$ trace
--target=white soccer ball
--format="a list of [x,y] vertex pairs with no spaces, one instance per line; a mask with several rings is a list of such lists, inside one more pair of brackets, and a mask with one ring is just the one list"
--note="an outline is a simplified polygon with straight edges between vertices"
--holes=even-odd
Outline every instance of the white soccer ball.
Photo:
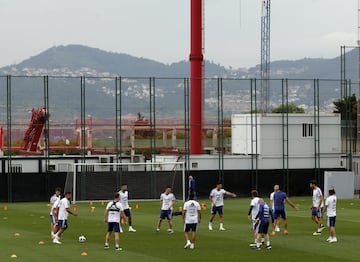
[[86,237],[82,235],[81,236],[80,235],[78,239],[80,243],[82,243],[86,241]]

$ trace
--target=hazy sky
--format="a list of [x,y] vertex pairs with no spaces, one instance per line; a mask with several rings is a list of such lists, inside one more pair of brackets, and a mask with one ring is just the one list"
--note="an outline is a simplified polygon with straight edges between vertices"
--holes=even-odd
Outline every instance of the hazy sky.
[[[170,63],[189,59],[190,0],[0,0],[0,66],[18,63],[55,45],[80,44],[120,53],[127,53],[135,56],[153,59],[161,62]],[[334,57],[340,55],[340,45],[355,45],[357,38],[357,0],[271,0],[271,60],[288,59],[297,59],[307,57]],[[260,60],[260,30],[261,0],[205,0],[205,58],[228,67],[247,67],[257,65]]]

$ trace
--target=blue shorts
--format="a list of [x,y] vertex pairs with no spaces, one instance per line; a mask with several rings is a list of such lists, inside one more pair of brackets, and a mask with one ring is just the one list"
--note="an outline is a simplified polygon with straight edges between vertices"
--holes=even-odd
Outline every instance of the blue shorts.
[[67,229],[68,227],[68,225],[67,220],[58,220],[58,225],[60,229]]
[[55,225],[56,224],[57,224],[53,215],[50,214],[50,220],[51,224]]
[[320,208],[319,212],[316,207],[312,207],[312,211],[311,212],[313,217],[316,217],[321,218],[322,216],[322,208]]
[[332,217],[328,217],[327,222],[327,226],[330,227],[335,227],[336,217],[336,216]]
[[260,221],[257,227],[257,231],[255,231],[259,234],[268,234],[269,222],[262,222]]
[[185,224],[184,228],[184,232],[191,232],[189,231],[196,232],[197,230],[197,223],[192,223],[190,224]]
[[211,214],[214,215],[217,213],[221,216],[223,215],[223,206],[218,206],[218,207],[214,205],[213,207],[212,205]]
[[274,219],[278,219],[280,217],[284,219],[286,219],[286,214],[285,209],[275,209],[273,215],[274,215]]
[[172,218],[172,211],[170,210],[161,210],[160,215],[160,219],[164,219],[166,218],[167,220],[171,220]]
[[129,207],[128,209],[124,209],[124,213],[126,216],[127,217],[131,217],[131,213]]
[[108,232],[111,232],[120,233],[120,224],[117,222],[108,222]]

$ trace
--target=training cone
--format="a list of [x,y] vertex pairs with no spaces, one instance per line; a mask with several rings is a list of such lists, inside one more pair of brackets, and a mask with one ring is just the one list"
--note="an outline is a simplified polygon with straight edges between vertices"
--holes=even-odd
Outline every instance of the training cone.
[[139,205],[137,203],[135,207],[137,210],[139,207]]
[[91,201],[89,202],[90,206],[93,206],[93,202]]
[[179,207],[179,212],[182,212],[183,210],[183,208],[181,207]]
[[82,252],[81,255],[82,256],[86,256],[89,255],[85,252]]
[[101,201],[101,206],[104,206],[105,202],[104,204],[104,201]]
[[46,243],[44,241],[40,241],[39,240],[38,245],[44,245]]
[[13,235],[17,237],[20,236],[20,233],[17,232]]
[[91,212],[94,213],[95,209],[95,207],[93,205],[91,208]]
[[7,211],[8,210],[8,206],[6,204],[3,208],[4,211]]
[[17,255],[15,254],[13,254],[9,257],[13,258],[17,258]]
[[77,209],[77,206],[75,205],[74,204],[73,209],[76,213]]

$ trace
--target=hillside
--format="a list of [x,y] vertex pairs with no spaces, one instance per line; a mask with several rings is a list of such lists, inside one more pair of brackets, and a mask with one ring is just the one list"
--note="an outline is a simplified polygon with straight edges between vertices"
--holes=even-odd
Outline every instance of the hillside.
[[[121,111],[123,115],[135,115],[139,111],[148,117],[150,96],[149,77],[157,77],[156,82],[152,84],[155,90],[156,114],[163,117],[183,117],[184,105],[184,78],[189,76],[189,61],[182,61],[170,64],[165,64],[152,60],[119,53],[108,52],[95,48],[78,45],[69,45],[53,47],[39,54],[29,58],[16,65],[7,66],[0,69],[0,75],[12,75],[12,116],[22,118],[28,118],[28,111],[32,108],[43,104],[43,90],[44,82],[42,76],[49,75],[49,102],[53,117],[63,118],[67,117],[75,118],[80,116],[80,81],[79,76],[87,76],[86,87],[86,113],[95,117],[106,117],[111,118],[115,116],[115,81],[112,76],[121,76]],[[311,80],[289,80],[289,101],[294,102],[310,110],[313,103],[312,79],[316,78],[325,79],[340,79],[340,57],[330,59],[316,59],[306,58],[294,61],[275,61],[271,63],[271,77],[275,79],[290,78]],[[227,68],[206,60],[205,73],[207,78],[218,77],[242,79],[235,81],[224,81],[223,89],[225,101],[224,105],[225,117],[235,112],[248,112],[250,101],[249,95],[250,81],[245,79],[259,77],[259,65],[246,69],[239,69]],[[340,96],[339,91],[340,85],[339,81],[322,81],[320,85],[320,105],[322,111],[331,111],[332,102]],[[208,79],[205,84],[204,106],[206,116],[212,116],[217,114],[217,80]],[[347,79],[357,79],[358,65],[358,51],[354,50],[346,54]],[[281,80],[273,80],[271,84],[271,105],[275,106],[281,103]],[[1,89],[6,87],[6,79],[2,77]],[[6,110],[1,110],[0,115],[2,119],[6,114]],[[4,94],[7,90],[0,90]],[[6,104],[5,99],[2,104]]]

